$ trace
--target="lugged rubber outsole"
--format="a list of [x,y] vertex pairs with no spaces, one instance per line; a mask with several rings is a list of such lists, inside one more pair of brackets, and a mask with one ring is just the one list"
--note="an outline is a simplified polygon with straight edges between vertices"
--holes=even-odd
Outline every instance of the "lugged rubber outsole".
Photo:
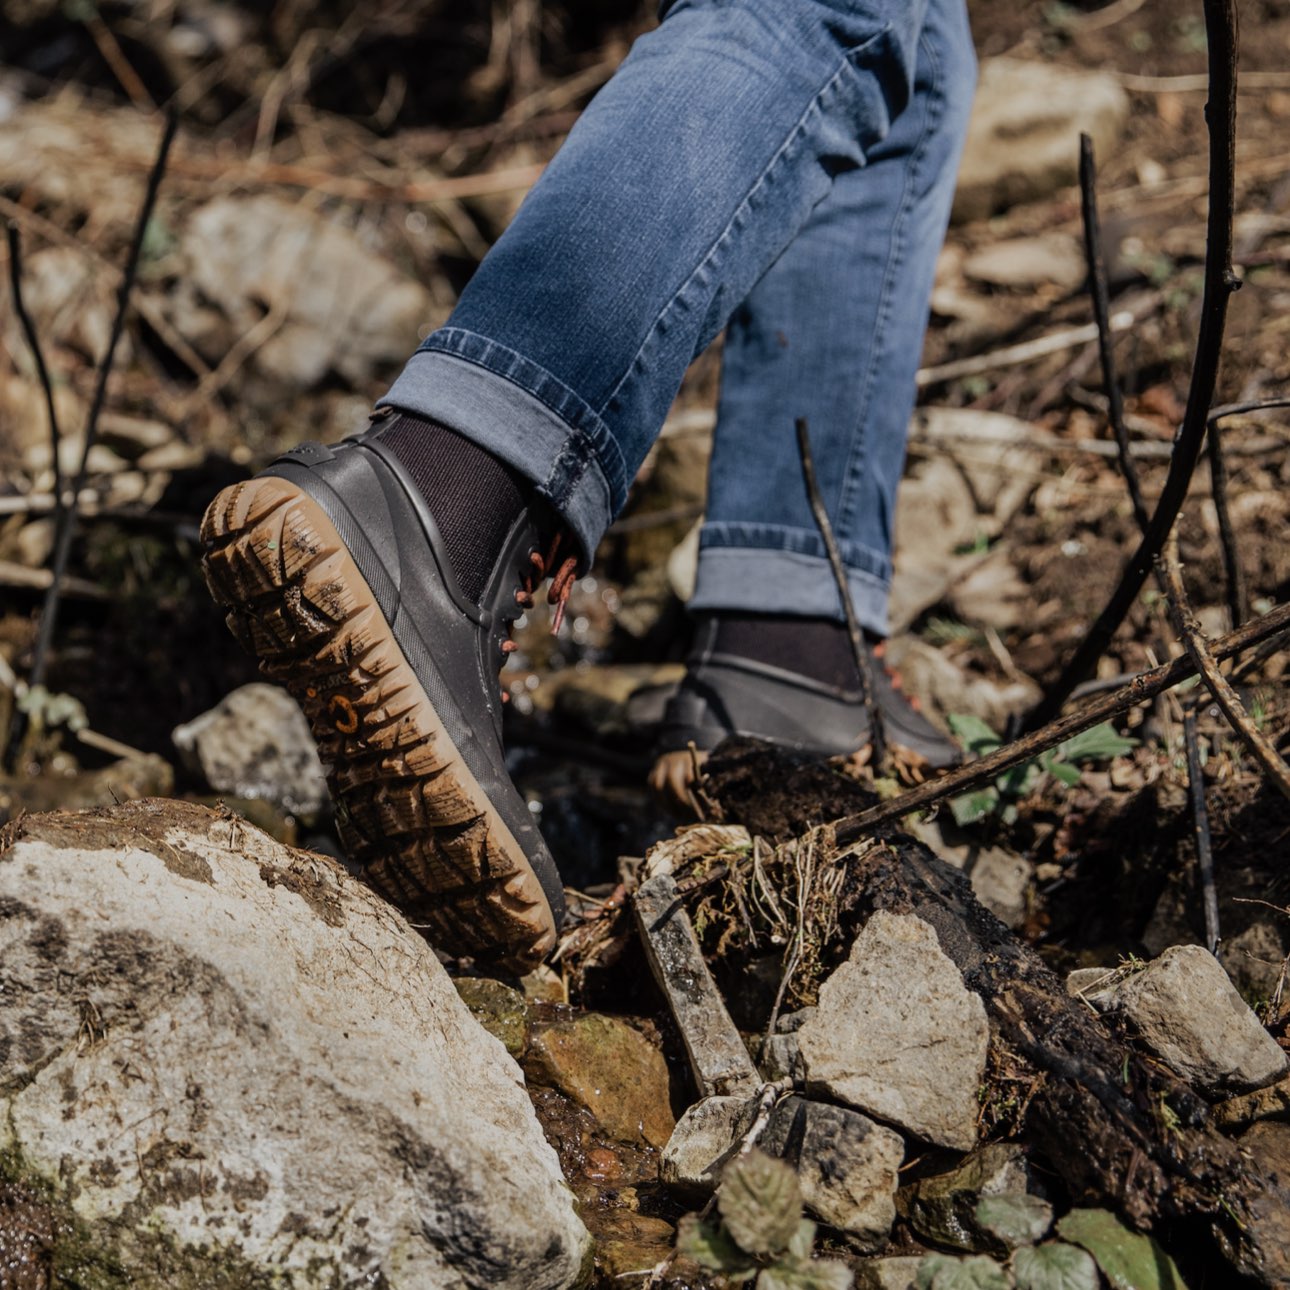
[[262,673],[289,689],[309,721],[327,777],[343,845],[370,885],[395,905],[441,950],[520,971],[536,965],[553,947],[556,933],[550,905],[525,854],[467,766],[400,647],[365,579],[320,504],[285,478],[261,477],[223,489],[208,508],[201,527],[205,581],[238,642],[258,659]]

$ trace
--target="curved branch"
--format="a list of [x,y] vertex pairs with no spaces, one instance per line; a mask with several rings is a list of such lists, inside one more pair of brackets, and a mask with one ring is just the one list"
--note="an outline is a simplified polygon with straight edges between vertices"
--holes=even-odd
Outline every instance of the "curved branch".
[[1111,598],[1055,684],[1023,720],[1022,730],[1034,730],[1055,718],[1078,683],[1091,674],[1138,595],[1178,516],[1202,449],[1217,379],[1229,296],[1240,285],[1231,266],[1235,160],[1236,61],[1236,17],[1234,0],[1203,0],[1209,48],[1210,97],[1205,110],[1210,133],[1209,202],[1205,274],[1199,333],[1188,401],[1163,490],[1150,521]]

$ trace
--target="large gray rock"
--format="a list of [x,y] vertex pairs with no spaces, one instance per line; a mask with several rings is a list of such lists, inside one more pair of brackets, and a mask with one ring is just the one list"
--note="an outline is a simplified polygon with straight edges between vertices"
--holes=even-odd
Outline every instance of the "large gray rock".
[[958,221],[984,217],[1022,202],[1034,200],[1077,181],[1080,132],[1091,134],[1098,157],[1104,159],[1118,140],[1129,111],[1129,98],[1113,73],[1054,66],[1050,63],[998,57],[983,62],[953,205],[953,218]]
[[[1200,1090],[1211,1093],[1240,1093],[1276,1082],[1287,1072],[1286,1056],[1238,994],[1220,964],[1202,946],[1186,945],[1170,947],[1143,969],[1127,977],[1111,991],[1110,1006],[1122,1009],[1137,1027],[1146,1043],[1176,1072]],[[1100,1007],[1103,995],[1093,1001]]]
[[[335,371],[357,385],[370,377],[376,364],[403,360],[431,320],[434,306],[427,291],[343,224],[267,194],[217,197],[192,214],[182,238],[182,250],[189,264],[188,277],[204,298],[218,306],[240,336],[258,323],[266,307],[277,322],[249,361],[270,379],[302,388],[313,386]],[[176,299],[175,309],[189,307]]]
[[291,696],[279,686],[253,682],[229,693],[218,705],[172,731],[172,740],[191,769],[202,776],[214,791],[242,798],[264,799],[282,811],[312,819],[327,805],[327,785],[306,718]]
[[984,1070],[989,1033],[984,1007],[979,997],[966,988],[955,965],[941,950],[934,930],[919,918],[880,911],[871,918],[856,940],[849,957],[821,987],[817,1011],[799,1028],[798,1037],[809,1090],[855,1107],[937,1144],[961,1150],[972,1148],[977,1138],[978,1090]]
[[[816,1218],[848,1234],[860,1249],[877,1249],[885,1242],[895,1217],[895,1197],[905,1145],[899,1135],[853,1110],[793,1096],[777,1104],[757,1145],[769,1154],[788,1160],[798,1171],[804,1205]],[[664,1181],[684,1195],[696,1198],[710,1192],[756,1116],[757,1098],[718,1096],[707,1097],[689,1108],[678,1123],[663,1153],[661,1173]]]
[[423,1289],[566,1287],[576,1280],[589,1242],[553,1153],[538,1128],[518,1069],[499,1042],[473,1021],[430,948],[395,912],[331,861],[282,846],[235,818],[183,803],[151,801],[85,813],[30,817],[9,832],[0,855],[0,1173],[47,1198],[76,1249],[122,1269],[116,1283],[152,1290],[179,1285],[273,1285],[287,1288],[366,1284]]

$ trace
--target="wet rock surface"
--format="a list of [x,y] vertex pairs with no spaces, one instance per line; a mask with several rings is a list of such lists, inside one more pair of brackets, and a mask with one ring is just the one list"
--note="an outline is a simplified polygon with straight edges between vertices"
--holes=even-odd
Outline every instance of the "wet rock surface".
[[510,1055],[518,1059],[526,1051],[530,1011],[525,994],[499,981],[489,978],[457,977],[453,982],[460,997],[477,1021],[490,1033],[501,1041]]
[[899,1209],[918,1236],[936,1246],[970,1252],[1001,1249],[999,1241],[983,1228],[975,1215],[981,1197],[1008,1194],[1029,1194],[1035,1192],[1035,1183],[1021,1147],[1015,1144],[991,1143],[975,1151],[950,1170],[921,1179],[902,1188],[897,1201]]
[[671,1135],[675,1122],[670,1103],[670,1076],[661,1051],[636,1029],[616,1017],[591,1013],[535,1028],[530,1040],[524,1067],[534,1082],[559,1088],[592,1113],[610,1137],[661,1148]]
[[797,1031],[808,1089],[862,1110],[939,1145],[968,1150],[977,1140],[978,1091],[984,1067],[988,1037],[986,1017],[980,998],[966,989],[958,970],[940,949],[934,930],[918,918],[878,911],[856,939],[849,958],[821,987],[817,1012]]
[[284,848],[243,823],[199,807],[146,801],[86,814],[31,817],[9,828],[0,862],[0,1181],[34,1190],[65,1230],[48,1252],[56,1278],[85,1284],[87,1257],[123,1269],[137,1287],[273,1281],[286,1287],[379,1280],[392,1286],[567,1286],[578,1277],[588,1238],[510,1057],[470,1016],[434,955],[393,911],[326,858]]

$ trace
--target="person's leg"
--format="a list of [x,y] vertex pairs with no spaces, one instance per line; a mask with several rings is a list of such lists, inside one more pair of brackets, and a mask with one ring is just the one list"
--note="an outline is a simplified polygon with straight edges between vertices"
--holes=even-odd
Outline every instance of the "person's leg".
[[[727,329],[720,400],[695,593],[696,640],[686,684],[669,708],[662,748],[710,747],[730,732],[752,734],[822,753],[848,752],[868,739],[861,689],[837,588],[803,482],[794,422],[806,418],[821,493],[847,569],[851,601],[869,636],[885,636],[893,516],[937,256],[945,234],[974,82],[975,63],[962,0],[931,0],[918,40],[914,96],[885,139],[869,150],[865,167],[841,173],[798,235],[736,310]],[[956,756],[954,745],[911,708],[878,668],[878,699],[892,739],[940,765]]]
[[358,439],[330,448],[307,444],[213,502],[203,527],[208,580],[239,635],[301,702],[320,746],[345,846],[373,883],[447,948],[523,967],[552,947],[562,901],[558,874],[505,768],[496,675],[510,622],[555,561],[557,597],[573,571],[549,540],[564,525],[586,561],[618,508],[694,354],[706,346],[843,173],[863,164],[908,104],[924,3],[912,0],[679,0],[599,95],[464,293],[447,326],[429,337],[387,396],[391,414]]
[[388,405],[440,421],[513,466],[531,480],[574,530],[587,556],[624,502],[628,486],[661,425],[690,360],[705,348],[843,174],[861,167],[908,103],[925,0],[678,0],[657,30],[644,36],[584,114],[515,219],[469,283],[447,324],[427,339],[383,400]]

